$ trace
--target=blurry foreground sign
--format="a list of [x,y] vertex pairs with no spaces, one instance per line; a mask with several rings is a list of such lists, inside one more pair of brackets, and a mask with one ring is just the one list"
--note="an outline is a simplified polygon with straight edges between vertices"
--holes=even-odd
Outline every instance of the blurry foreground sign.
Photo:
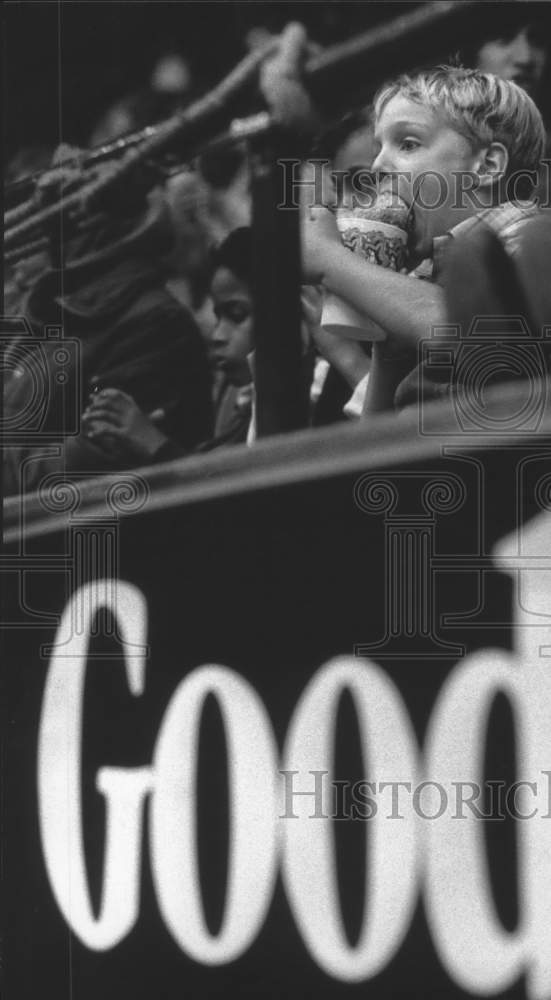
[[89,484],[48,481],[40,496],[7,507],[9,550],[4,558],[7,703],[4,858],[10,917],[5,950],[7,996],[72,998],[266,996],[410,996],[551,998],[551,681],[549,676],[551,591],[550,439],[545,429],[530,437],[444,442],[348,428],[275,442]]

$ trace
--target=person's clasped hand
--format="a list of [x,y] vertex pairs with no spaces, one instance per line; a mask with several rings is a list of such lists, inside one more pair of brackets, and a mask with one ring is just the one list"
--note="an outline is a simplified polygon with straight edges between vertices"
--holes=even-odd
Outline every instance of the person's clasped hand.
[[89,404],[82,416],[82,432],[92,443],[112,458],[129,459],[147,459],[152,457],[167,440],[166,436],[157,428],[153,420],[140,409],[132,397],[120,390],[113,388],[107,388],[91,395]]

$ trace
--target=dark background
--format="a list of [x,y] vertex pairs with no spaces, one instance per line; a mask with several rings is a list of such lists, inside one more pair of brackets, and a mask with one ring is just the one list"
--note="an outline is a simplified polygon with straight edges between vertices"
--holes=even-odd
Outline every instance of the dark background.
[[345,39],[380,22],[417,7],[417,3],[319,2],[286,3],[262,2],[106,2],[4,3],[4,132],[6,156],[11,156],[21,146],[43,143],[54,146],[63,141],[85,145],[92,126],[111,103],[145,85],[158,55],[172,47],[188,58],[196,86],[202,91],[220,80],[245,53],[243,38],[250,28],[261,25],[278,32],[286,22],[296,19],[307,25],[312,38],[325,46]]
[[[145,89],[158,56],[172,50],[186,57],[194,84],[190,99],[208,91],[246,54],[245,37],[250,28],[263,27],[278,33],[291,19],[305,23],[311,39],[324,47],[353,38],[380,23],[414,10],[421,4],[373,0],[333,0],[302,2],[244,0],[183,0],[179,2],[75,0],[63,2],[8,2],[2,6],[3,145],[5,165],[19,150],[30,147],[55,148],[61,141],[88,147],[92,130],[113,103]],[[509,0],[497,2],[481,1],[472,15],[472,42],[496,35],[512,20],[525,19],[532,13],[545,14],[542,30],[551,42],[551,4],[545,0]],[[342,112],[354,105],[354,93],[343,94]],[[454,48],[441,52],[442,62],[459,55]],[[408,69],[415,66],[415,48]],[[542,94],[551,93],[551,79]],[[468,64],[468,55],[464,50],[460,55]],[[548,108],[540,108],[549,120]]]

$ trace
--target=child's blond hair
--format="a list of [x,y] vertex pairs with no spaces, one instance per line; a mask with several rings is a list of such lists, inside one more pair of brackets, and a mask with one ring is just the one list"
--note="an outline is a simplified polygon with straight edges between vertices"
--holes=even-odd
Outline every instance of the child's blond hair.
[[375,120],[379,117],[387,103],[397,95],[429,107],[444,118],[450,127],[470,140],[476,149],[494,141],[503,143],[509,154],[508,176],[519,171],[537,171],[544,154],[546,137],[542,118],[534,102],[524,90],[513,82],[504,80],[496,75],[462,67],[444,65],[412,75],[403,75],[393,82],[380,88],[374,99]]

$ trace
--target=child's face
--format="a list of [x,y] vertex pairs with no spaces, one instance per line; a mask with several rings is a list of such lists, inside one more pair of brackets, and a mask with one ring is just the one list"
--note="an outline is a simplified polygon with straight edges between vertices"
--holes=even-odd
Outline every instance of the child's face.
[[251,381],[251,375],[246,356],[253,350],[253,313],[251,296],[248,286],[226,267],[216,270],[211,286],[211,292],[216,319],[216,323],[212,337],[212,353],[216,367],[225,372],[231,382],[237,385],[244,385]]
[[473,173],[480,162],[480,151],[475,151],[469,140],[450,127],[429,108],[396,94],[385,106],[376,124],[375,137],[379,151],[371,169],[382,175],[391,174],[398,176],[387,180],[411,209],[412,223],[410,246],[415,258],[431,255],[433,237],[442,235],[475,211],[468,196],[460,199],[464,204],[458,205],[455,196],[459,181],[457,174],[461,172]]

